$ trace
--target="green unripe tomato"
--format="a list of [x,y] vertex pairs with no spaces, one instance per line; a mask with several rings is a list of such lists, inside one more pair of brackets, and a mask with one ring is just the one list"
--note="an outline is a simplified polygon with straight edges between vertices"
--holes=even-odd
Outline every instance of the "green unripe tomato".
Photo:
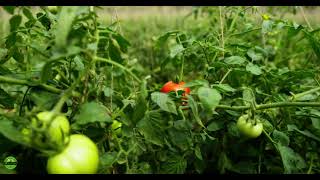
[[58,7],[56,6],[47,6],[48,9],[51,13],[56,14],[58,10]]
[[[70,131],[70,125],[68,120],[65,116],[61,115],[56,115],[52,112],[48,111],[44,111],[37,114],[38,122],[36,118],[33,118],[32,121],[32,125],[35,126],[39,127],[39,122],[41,126],[41,128],[47,128],[48,130],[49,140],[51,143],[60,144],[64,143],[67,139],[69,135]],[[53,119],[54,115],[56,117]],[[52,121],[51,123],[50,125],[50,121]]]
[[69,144],[68,142],[67,146],[60,153],[48,158],[47,165],[47,170],[49,174],[94,174],[97,172],[99,164],[99,152],[97,147],[95,143],[91,139],[84,135],[80,134],[74,134],[70,136]]
[[116,120],[114,120],[111,126],[112,130],[114,131],[117,136],[121,134],[121,129],[122,123]]
[[30,138],[31,134],[30,129],[24,128],[21,130],[21,132],[23,136],[23,140],[26,142],[30,142],[31,139]]
[[253,122],[248,121],[249,116],[246,114],[247,115],[240,116],[237,122],[237,126],[240,132],[240,133],[249,138],[256,138],[260,136],[263,130],[263,125],[258,119],[256,124],[251,123]]

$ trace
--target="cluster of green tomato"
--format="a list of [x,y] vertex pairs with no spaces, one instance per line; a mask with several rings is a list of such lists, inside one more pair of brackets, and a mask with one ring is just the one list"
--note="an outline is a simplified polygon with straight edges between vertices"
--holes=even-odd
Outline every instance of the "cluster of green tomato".
[[[98,149],[96,145],[91,139],[86,136],[82,134],[70,134],[70,125],[68,119],[63,115],[57,115],[52,112],[48,111],[37,113],[37,117],[32,119],[32,125],[36,126],[40,123],[42,127],[47,129],[48,138],[47,143],[49,143],[63,146],[62,150],[49,157],[47,163],[47,170],[49,174],[93,174],[97,172],[99,164],[99,153]],[[121,122],[115,121],[112,125],[112,129],[114,129],[116,134],[121,133]],[[30,138],[30,130],[25,128],[22,132],[25,136]],[[41,144],[37,139],[35,143]]]

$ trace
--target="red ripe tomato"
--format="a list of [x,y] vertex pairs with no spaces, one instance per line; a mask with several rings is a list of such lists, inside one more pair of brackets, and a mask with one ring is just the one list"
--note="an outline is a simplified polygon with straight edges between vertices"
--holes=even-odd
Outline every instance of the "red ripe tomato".
[[185,81],[184,83],[183,81],[179,83],[176,88],[175,91],[182,90],[186,91],[185,92],[183,95],[184,97],[186,92],[186,94],[190,94],[190,90],[191,91],[189,87],[184,87],[185,83]]
[[168,93],[175,90],[177,85],[177,84],[171,81],[168,82],[162,87],[160,91],[164,93]]
[[[176,92],[180,90],[184,91],[182,95],[182,96],[186,96],[186,94],[190,94],[190,90],[191,91],[189,87],[184,87],[185,83],[185,82],[182,81],[177,84],[171,81],[168,82],[162,87],[160,91],[164,93],[168,93],[173,91]],[[184,106],[187,105],[187,102],[182,102],[183,107]],[[186,100],[188,98],[184,97],[182,99]]]
[[181,95],[185,96],[185,94],[190,94],[190,88],[186,87],[184,87],[185,83],[185,82],[182,81],[178,84],[175,83],[171,81],[168,82],[162,87],[160,91],[164,93],[168,93],[174,91],[176,92],[180,90],[182,90],[185,92]]

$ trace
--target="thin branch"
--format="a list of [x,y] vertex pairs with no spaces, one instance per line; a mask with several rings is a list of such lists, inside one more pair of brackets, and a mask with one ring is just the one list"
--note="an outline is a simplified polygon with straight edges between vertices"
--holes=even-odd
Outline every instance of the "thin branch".
[[52,86],[45,84],[36,84],[36,83],[25,80],[18,79],[10,77],[2,76],[0,76],[0,83],[6,83],[13,84],[24,85],[32,87],[40,87],[50,92],[59,94],[60,93],[63,91]]
[[[280,102],[276,103],[264,104],[256,105],[256,110],[268,109],[269,108],[287,107],[297,106],[306,107],[320,107],[320,103],[318,102]],[[218,109],[222,109],[235,110],[237,111],[250,109],[250,106],[233,106],[223,105],[219,105],[214,108]]]
[[118,63],[109,59],[104,58],[100,57],[95,57],[94,59],[99,61],[106,62],[110,64],[112,64],[124,70],[130,74],[137,82],[141,83],[141,80],[131,71],[129,69]]

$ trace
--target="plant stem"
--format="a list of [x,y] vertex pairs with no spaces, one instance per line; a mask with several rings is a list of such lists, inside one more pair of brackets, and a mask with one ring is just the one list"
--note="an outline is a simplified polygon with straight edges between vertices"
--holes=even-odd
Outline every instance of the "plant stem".
[[239,15],[239,14],[242,10],[241,11],[241,7],[238,7],[238,10],[235,17],[233,18],[230,26],[228,31],[231,32],[232,32],[234,26],[237,19],[238,19]]
[[261,28],[254,28],[256,29],[251,29],[243,32],[231,34],[230,36],[237,36],[245,34],[251,32],[263,29]]
[[[259,110],[271,108],[284,107],[296,106],[307,107],[305,106],[312,107],[320,107],[320,103],[318,102],[280,102],[276,103],[264,104],[256,105],[256,110]],[[218,105],[214,108],[218,109],[222,109],[235,110],[237,111],[250,109],[250,106],[232,106],[222,105]]]
[[302,15],[308,26],[312,31],[313,29],[311,25],[306,17],[306,15],[305,14],[302,6],[299,6],[300,12],[301,10]]
[[109,59],[104,58],[96,56],[94,59],[98,61],[106,62],[110,64],[112,64],[124,70],[130,74],[137,82],[141,83],[141,80],[133,73],[129,69],[118,63]]
[[316,92],[320,90],[320,87],[319,87],[312,89],[295,95],[293,95],[292,100],[299,99],[299,98],[304,96],[308,94],[310,94]]
[[223,77],[219,83],[220,84],[221,84],[232,70],[233,69],[229,69],[225,75]]
[[179,81],[183,81],[183,77],[184,67],[184,54],[182,57],[181,69],[180,74]]
[[[0,83],[6,83],[10,84],[23,85],[31,87],[39,87],[49,92],[56,93],[54,94],[59,94],[63,92],[64,90],[59,89],[49,85],[45,84],[38,83],[36,82],[32,82],[27,80],[23,80],[10,77],[2,76],[0,74]],[[81,96],[78,92],[74,91],[72,93],[73,96],[77,96],[77,97]]]
[[311,156],[311,160],[309,168],[307,172],[307,174],[311,174],[312,172],[313,162],[314,156]]
[[270,141],[270,143],[271,141],[273,145],[277,148],[276,145],[276,143],[264,129],[263,128],[263,132]]
[[62,92],[62,90],[56,88],[49,85],[36,83],[25,80],[18,79],[10,77],[2,76],[0,74],[0,83],[7,83],[11,84],[24,85],[32,87],[40,87],[48,91],[53,93],[57,93],[57,94]]
[[[223,25],[222,12],[222,8],[223,7],[219,6],[219,11],[220,19],[221,33],[221,44],[223,50],[224,48],[224,36]],[[224,51],[222,51],[222,56],[224,59]]]

